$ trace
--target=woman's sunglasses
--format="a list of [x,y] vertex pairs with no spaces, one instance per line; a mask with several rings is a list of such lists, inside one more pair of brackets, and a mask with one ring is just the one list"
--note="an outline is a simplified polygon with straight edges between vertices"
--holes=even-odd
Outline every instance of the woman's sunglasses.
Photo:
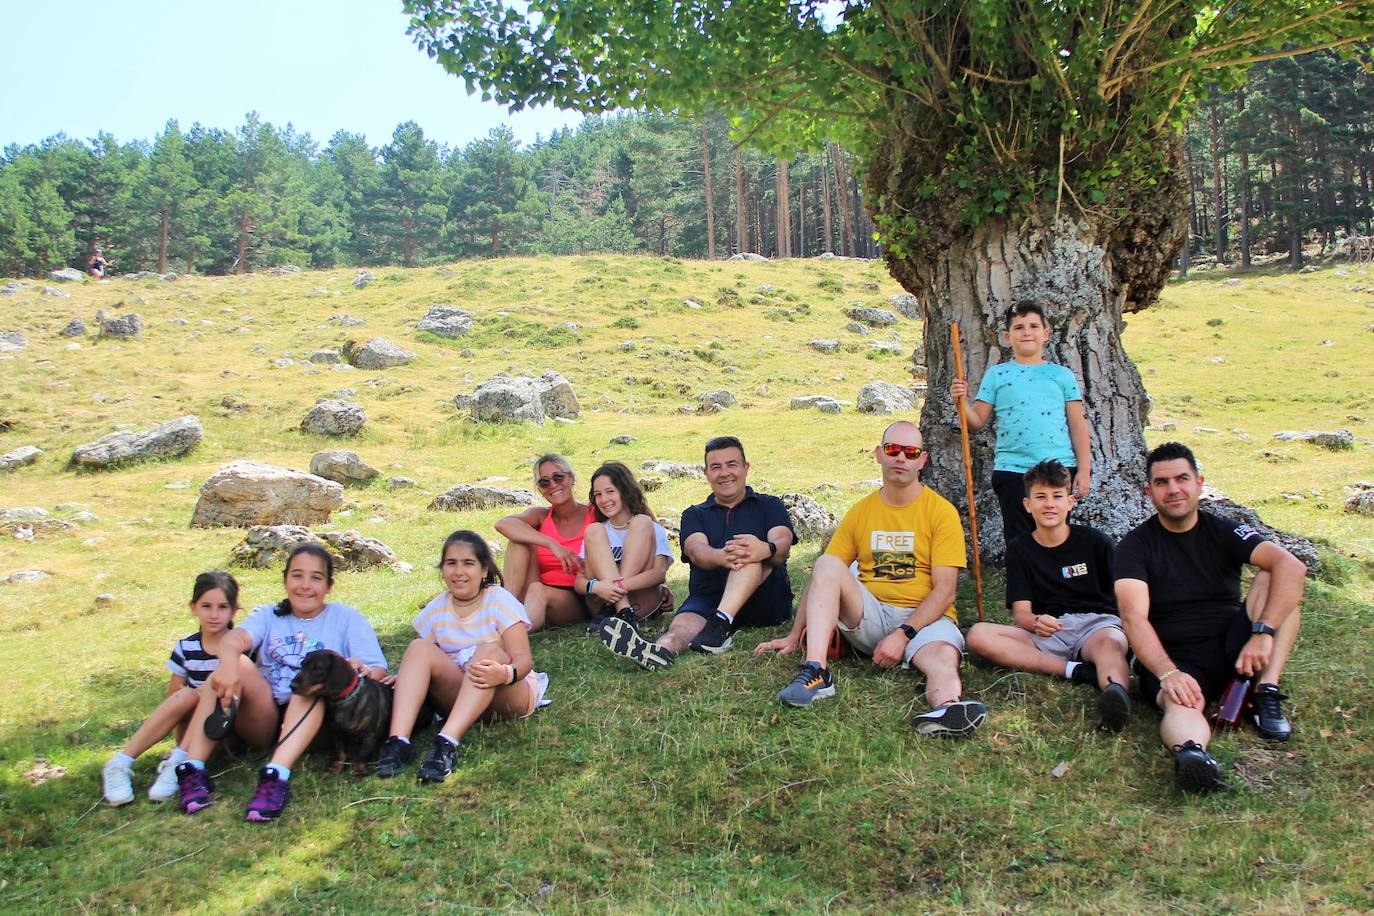
[[564,472],[558,471],[547,477],[541,477],[536,480],[537,486],[541,489],[545,489],[554,484],[561,484],[571,476]]
[[922,448],[914,445],[902,445],[894,443],[886,442],[882,446],[883,453],[890,457],[895,457],[900,454],[905,456],[909,460],[915,460],[922,452]]

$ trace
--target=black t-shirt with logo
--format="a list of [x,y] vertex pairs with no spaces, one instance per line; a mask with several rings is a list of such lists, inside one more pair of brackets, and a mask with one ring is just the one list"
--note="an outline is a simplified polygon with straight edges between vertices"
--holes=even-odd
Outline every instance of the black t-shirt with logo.
[[1149,620],[1165,648],[1223,641],[1237,614],[1242,612],[1240,579],[1242,567],[1249,562],[1257,546],[1268,539],[1251,526],[1205,511],[1199,511],[1197,524],[1187,532],[1177,533],[1166,530],[1155,515],[1124,536],[1116,552],[1116,578],[1142,580],[1149,586]]
[[1112,543],[1106,535],[1088,526],[1071,524],[1068,538],[1057,547],[1045,547],[1035,540],[1032,532],[1014,538],[1006,549],[1006,602],[1009,608],[1015,601],[1029,600],[1034,613],[1059,617],[1065,614],[1084,613],[1117,614],[1114,587]]

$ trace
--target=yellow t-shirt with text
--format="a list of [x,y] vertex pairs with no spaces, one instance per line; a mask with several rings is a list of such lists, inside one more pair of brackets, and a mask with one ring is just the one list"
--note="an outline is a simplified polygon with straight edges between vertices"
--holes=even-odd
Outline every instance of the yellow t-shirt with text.
[[[951,503],[928,487],[923,487],[919,496],[910,505],[899,507],[886,504],[877,490],[856,503],[843,517],[825,552],[848,563],[859,561],[859,581],[881,602],[899,607],[914,608],[932,591],[931,568],[937,566],[966,568],[964,532],[957,511]],[[957,624],[957,614],[952,604],[944,613]]]

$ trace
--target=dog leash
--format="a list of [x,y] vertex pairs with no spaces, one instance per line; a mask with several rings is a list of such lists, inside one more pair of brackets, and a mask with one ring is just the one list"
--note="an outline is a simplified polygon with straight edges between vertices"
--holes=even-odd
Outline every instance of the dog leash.
[[275,752],[295,731],[299,729],[304,722],[310,715],[313,710],[320,701],[320,697],[317,694],[313,699],[311,705],[294,726],[281,737],[272,747],[272,752]]

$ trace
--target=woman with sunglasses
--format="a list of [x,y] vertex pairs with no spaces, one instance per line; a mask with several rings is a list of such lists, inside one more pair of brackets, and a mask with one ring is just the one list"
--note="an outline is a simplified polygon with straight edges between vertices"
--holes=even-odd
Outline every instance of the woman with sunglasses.
[[498,520],[494,528],[509,541],[502,568],[505,585],[524,605],[534,632],[545,627],[578,623],[590,618],[586,595],[577,591],[575,585],[583,571],[582,550],[586,530],[596,519],[593,506],[577,502],[574,494],[576,478],[568,461],[560,455],[548,454],[539,457],[534,464],[536,485],[549,504],[549,508],[533,507]]

